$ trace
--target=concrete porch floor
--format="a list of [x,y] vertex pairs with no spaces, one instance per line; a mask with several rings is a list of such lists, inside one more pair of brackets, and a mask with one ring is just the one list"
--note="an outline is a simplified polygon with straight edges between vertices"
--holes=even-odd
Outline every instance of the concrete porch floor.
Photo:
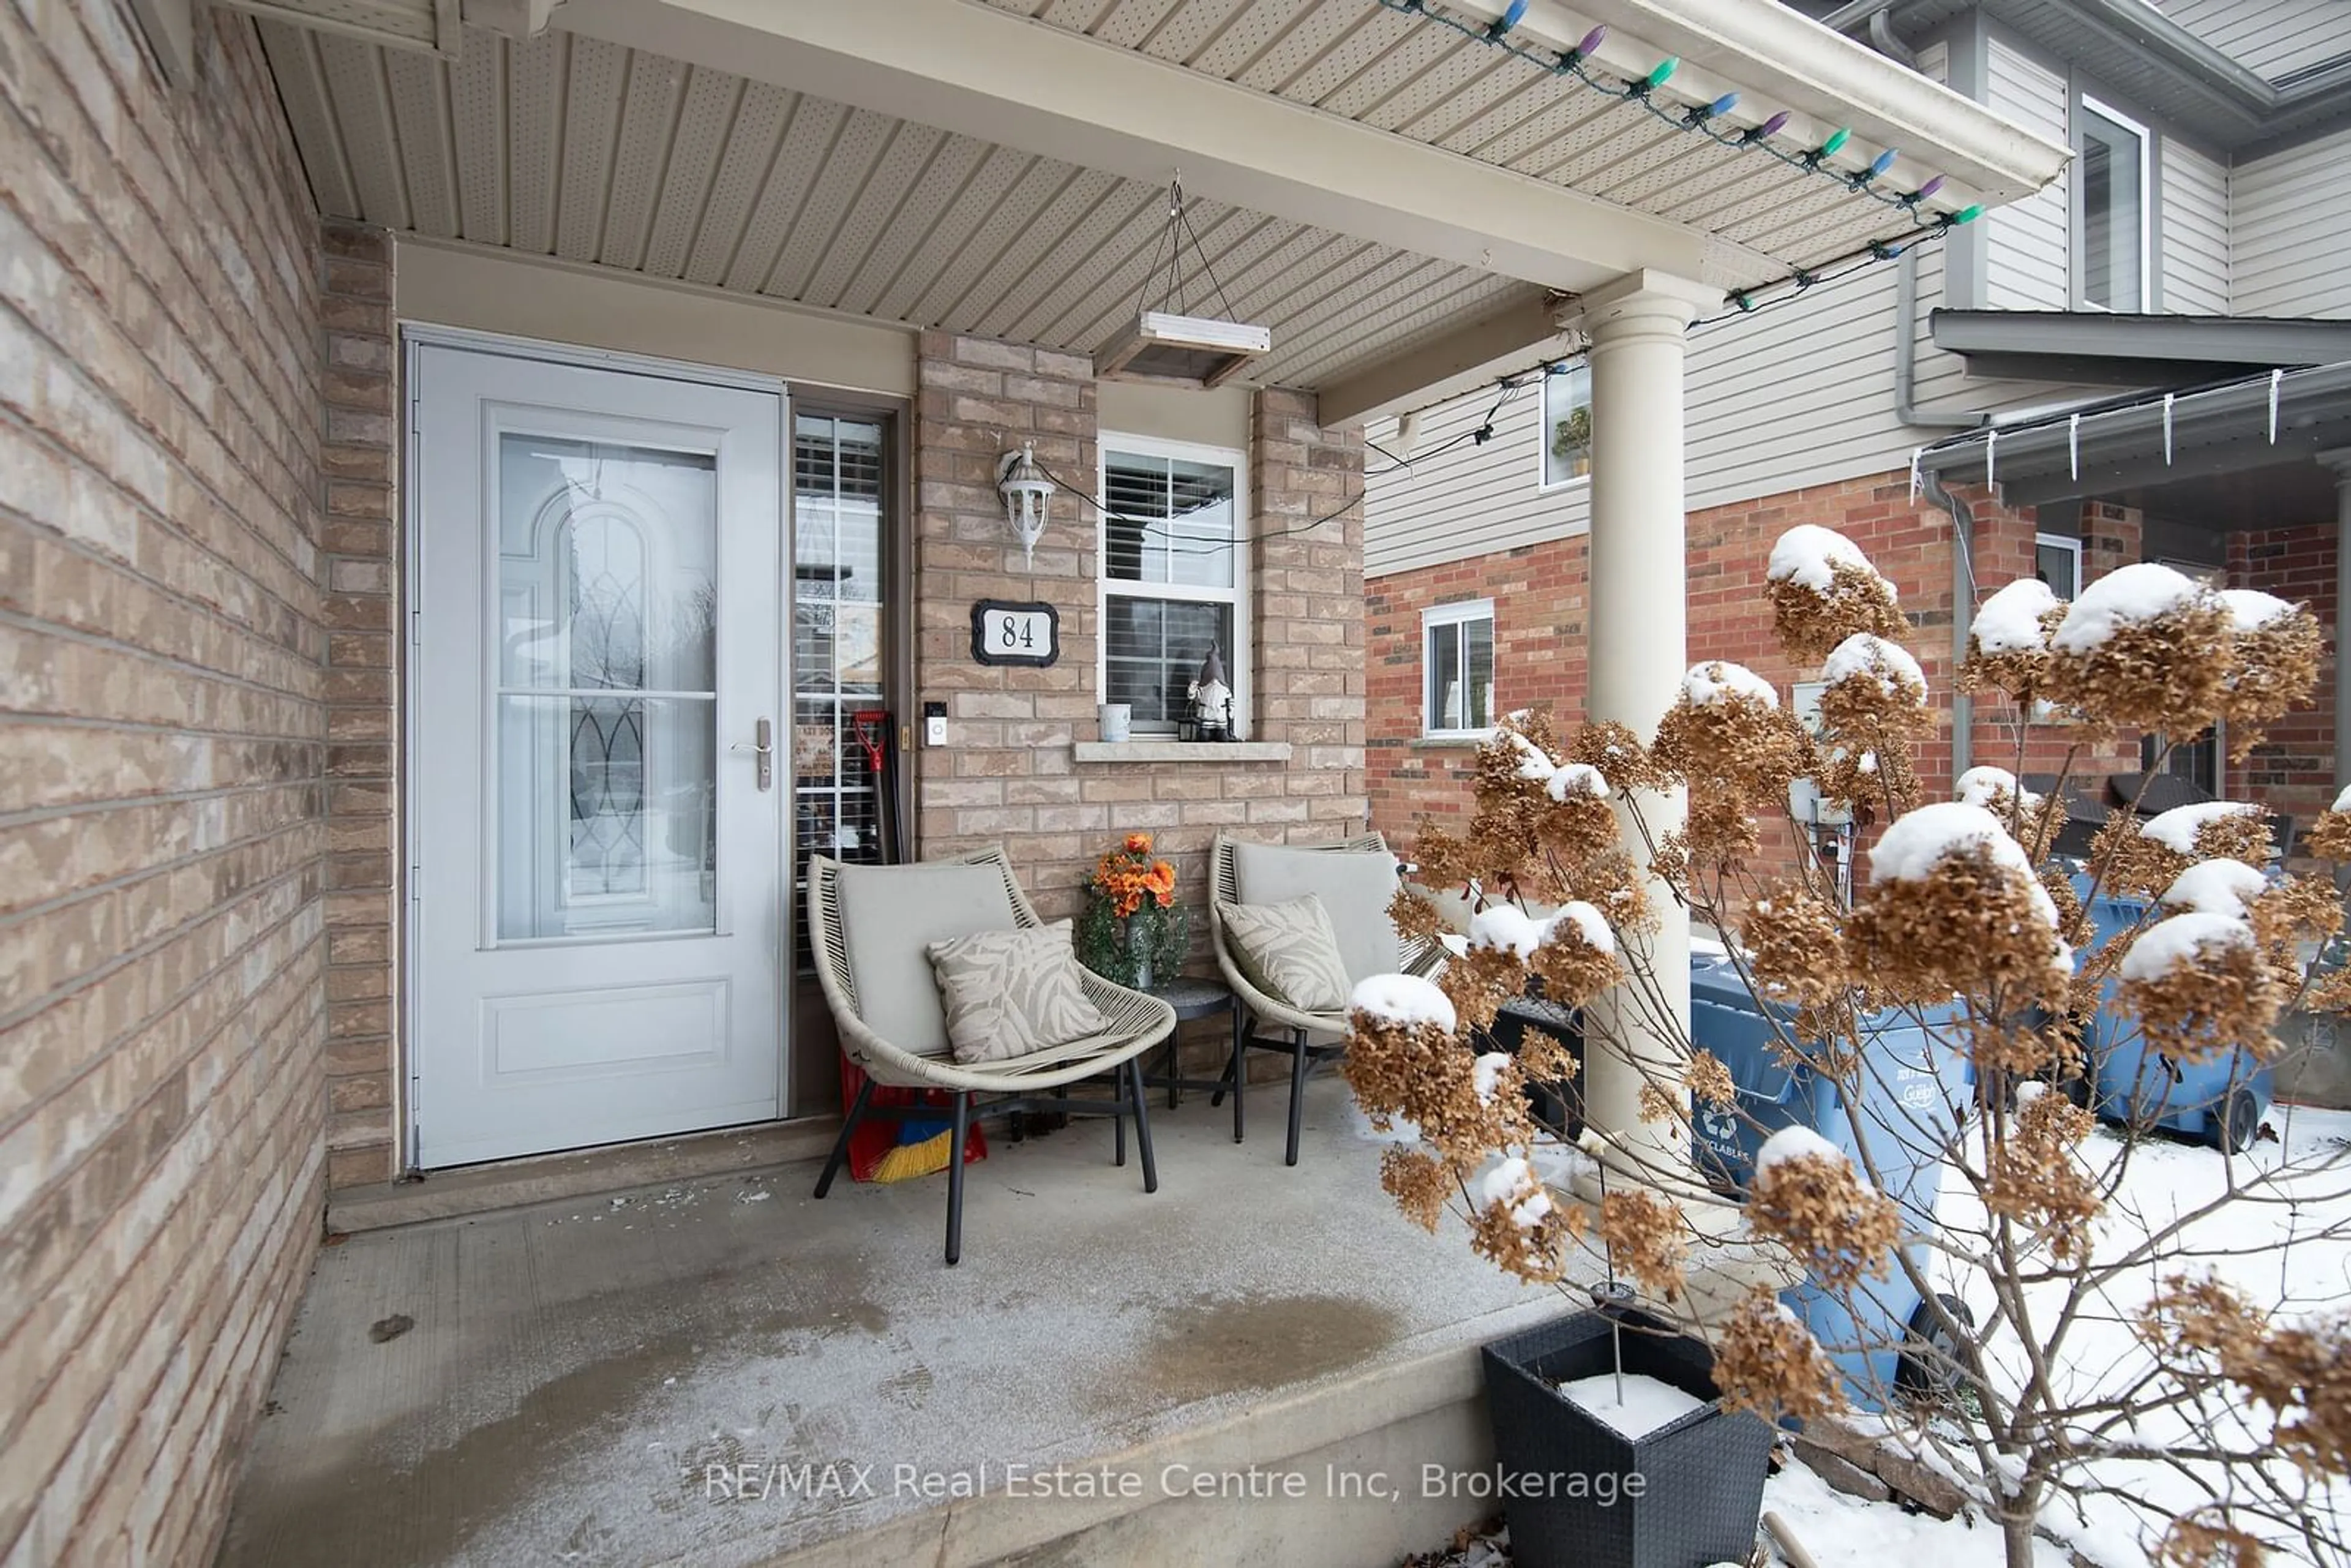
[[[943,1267],[944,1179],[810,1195],[817,1166],[806,1163],[358,1235],[320,1253],[243,1479],[221,1561],[225,1565],[488,1563],[1149,1562],[1387,1563],[1495,1508],[1473,1497],[1421,1494],[1419,1466],[1489,1464],[1475,1346],[1571,1304],[1513,1281],[1470,1255],[1457,1224],[1432,1239],[1399,1216],[1377,1185],[1378,1143],[1335,1078],[1311,1082],[1301,1165],[1280,1165],[1284,1086],[1258,1091],[1251,1141],[1233,1145],[1228,1113],[1196,1095],[1154,1114],[1162,1189],[1144,1196],[1136,1166],[1113,1167],[1108,1123],[1092,1117],[1018,1145],[998,1135],[968,1180],[964,1262]],[[1129,1498],[1012,1496],[1006,1467],[1105,1467]],[[1302,1477],[1298,1499],[1171,1499],[1170,1487],[1250,1469]],[[1334,1471],[1384,1474],[1393,1500],[1331,1497]],[[950,1502],[922,1490],[977,1479],[982,1497]]]

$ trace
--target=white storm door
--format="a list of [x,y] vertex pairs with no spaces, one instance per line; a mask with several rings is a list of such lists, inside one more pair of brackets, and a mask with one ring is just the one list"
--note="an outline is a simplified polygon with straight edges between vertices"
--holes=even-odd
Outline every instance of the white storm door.
[[413,353],[411,482],[418,541],[408,768],[413,811],[413,1118],[418,1164],[427,1168],[773,1119],[781,1113],[786,786],[773,746],[783,718],[781,393],[426,343]]

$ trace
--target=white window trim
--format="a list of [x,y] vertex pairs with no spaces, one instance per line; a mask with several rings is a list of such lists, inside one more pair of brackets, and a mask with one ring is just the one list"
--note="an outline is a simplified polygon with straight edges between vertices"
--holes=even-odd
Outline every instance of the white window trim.
[[[1233,648],[1227,650],[1228,676],[1232,685],[1234,722],[1241,736],[1254,737],[1251,716],[1253,694],[1251,649],[1255,632],[1249,570],[1254,514],[1250,507],[1247,455],[1243,450],[1104,430],[1097,433],[1096,512],[1096,664],[1093,684],[1098,701],[1107,701],[1107,601],[1112,591],[1106,572],[1108,513],[1107,463],[1113,450],[1142,456],[1191,461],[1228,467],[1233,473],[1233,582],[1229,589],[1175,584],[1137,583],[1120,591],[1134,597],[1232,604]],[[1136,737],[1167,737],[1173,731],[1137,729]]]
[[[1544,493],[1566,490],[1589,484],[1591,477],[1590,472],[1560,480],[1550,478],[1549,458],[1552,427],[1549,408],[1550,389],[1554,381],[1563,382],[1569,378],[1545,373],[1538,385],[1537,428],[1536,450],[1538,490]],[[1589,389],[1589,371],[1586,367],[1586,384]]]
[[[1454,627],[1481,620],[1495,622],[1494,604],[1491,600],[1458,601],[1423,610],[1420,648],[1420,683],[1423,715],[1423,739],[1485,739],[1495,734],[1495,726],[1475,728],[1452,728],[1441,727],[1433,709],[1429,685],[1431,632],[1442,627]],[[1495,640],[1496,675],[1499,674],[1499,646],[1498,636]],[[1466,658],[1462,668],[1467,680]]]
[[[2145,123],[2085,91],[2077,96],[2077,105],[2136,134],[2138,140],[2139,163],[2139,270],[2136,314],[2150,310],[2154,259],[2152,253],[2152,216],[2157,199],[2154,179],[2153,134]],[[2087,219],[2085,193],[2076,189],[2072,205],[2076,219],[2068,236],[2069,246],[2080,248]],[[2077,309],[2109,312],[2114,308],[2088,300],[2085,273],[2078,274]]]
[[2038,532],[2035,536],[2036,549],[2046,548],[2059,549],[2071,554],[2074,567],[2074,593],[2076,598],[2087,585],[2083,580],[2084,563],[2083,539],[2074,536]]

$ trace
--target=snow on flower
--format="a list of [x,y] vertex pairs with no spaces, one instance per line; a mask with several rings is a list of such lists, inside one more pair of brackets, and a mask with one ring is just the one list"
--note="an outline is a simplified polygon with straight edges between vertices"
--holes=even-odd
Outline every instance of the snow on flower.
[[1527,1159],[1511,1155],[1497,1159],[1469,1183],[1473,1203],[1480,1208],[1506,1206],[1513,1221],[1521,1228],[1531,1229],[1552,1212],[1552,1201]]
[[2238,815],[2257,812],[2261,808],[2252,804],[2224,801],[2208,801],[2177,807],[2156,815],[2139,826],[2139,836],[2149,839],[2183,856],[2195,856],[2198,835],[2205,826]]
[[1510,1066],[1513,1059],[1508,1052],[1481,1053],[1473,1063],[1473,1089],[1481,1103],[1491,1103],[1497,1094],[1501,1073]]
[[1753,699],[1766,707],[1776,709],[1780,702],[1774,686],[1743,665],[1727,661],[1711,661],[1692,666],[1682,682],[1683,694],[1693,706],[1704,707],[1745,697]]
[[2207,949],[2255,949],[2257,940],[2251,925],[2240,916],[2202,911],[2193,911],[2167,917],[2142,933],[2125,955],[2118,975],[2126,981],[2152,981],[2183,969],[2192,970]]
[[1544,923],[1543,936],[1547,942],[1563,928],[1572,928],[1585,945],[1601,952],[1613,953],[1616,949],[1614,936],[1599,909],[1586,902],[1573,900],[1565,904]]
[[1471,947],[1511,952],[1523,960],[1531,957],[1544,939],[1544,926],[1511,904],[1496,904],[1476,913],[1471,918],[1468,940]]
[[1572,796],[1585,796],[1604,800],[1611,793],[1604,777],[1595,767],[1579,762],[1571,762],[1558,767],[1549,777],[1546,787],[1550,799],[1562,803]]
[[1784,1161],[1814,1156],[1825,1157],[1834,1162],[1850,1164],[1850,1155],[1813,1129],[1798,1124],[1792,1124],[1777,1131],[1765,1140],[1756,1157],[1755,1167],[1758,1174]]
[[2335,811],[2351,811],[2351,787],[2347,787],[2335,797],[2331,809]]
[[2157,563],[2144,562],[2123,566],[2089,584],[2071,604],[2051,643],[2060,653],[2085,654],[2103,645],[2121,628],[2156,620],[2195,601],[2206,590],[2180,571]]
[[1961,774],[1957,781],[1957,800],[1990,810],[2003,796],[2016,799],[2027,814],[2036,813],[2043,802],[2043,795],[2022,789],[2017,777],[2006,769],[1992,766],[1977,766]]
[[2294,612],[2295,606],[2271,594],[2253,590],[2234,589],[2221,591],[2220,597],[2229,612],[2235,629],[2241,632],[2251,630]]
[[1772,547],[1767,564],[1767,581],[1792,581],[1823,594],[1833,587],[1834,568],[1841,564],[1862,571],[1875,571],[1865,556],[1849,538],[1834,530],[1813,525],[1799,525],[1783,532]]
[[1970,636],[1978,652],[1986,654],[2036,652],[2046,648],[2048,642],[2042,618],[2061,602],[2048,585],[2035,577],[2012,581],[1986,599],[1970,624]]
[[1556,766],[1541,748],[1523,735],[1513,729],[1501,732],[1519,755],[1516,774],[1520,779],[1540,782],[1549,780],[1553,775]]
[[1928,687],[1921,665],[1907,650],[1886,639],[1865,632],[1848,637],[1834,648],[1822,667],[1821,679],[1832,685],[1855,675],[1873,675],[1885,695],[1894,695],[1907,684],[1914,684],[1922,694]]
[[2220,859],[2198,863],[2178,875],[2160,901],[2168,908],[2243,917],[2253,901],[2268,890],[2268,883],[2262,873],[2244,862],[2231,859]]
[[[1886,829],[1871,856],[1871,883],[1929,881],[1942,862],[1980,848],[1995,866],[2017,872],[2030,886],[2034,911],[2053,932],[2059,922],[2054,904],[2035,875],[2030,859],[1999,820],[1981,806],[1957,801],[1926,805],[1905,814]],[[2063,954],[2065,970],[2071,972],[2070,951]]]
[[1427,1023],[1447,1033],[1454,1032],[1458,1019],[1452,1003],[1436,984],[1424,978],[1399,973],[1370,977],[1354,986],[1350,1000],[1351,1010],[1362,1012],[1382,1022],[1405,1028]]

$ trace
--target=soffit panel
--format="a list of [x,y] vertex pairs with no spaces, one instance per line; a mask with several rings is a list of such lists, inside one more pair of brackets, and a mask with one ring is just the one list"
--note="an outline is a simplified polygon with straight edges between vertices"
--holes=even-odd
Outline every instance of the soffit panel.
[[[260,32],[322,210],[392,227],[865,315],[1092,353],[1164,278],[1165,189],[597,39],[552,31],[522,42],[468,28],[455,60],[265,22]],[[1840,240],[1851,208],[1816,183],[1791,203],[1798,178],[1669,133],[1649,118],[1535,73],[1517,81],[1507,57],[1447,48],[1424,27],[1357,0],[1124,0],[1040,4],[1006,7],[1311,101],[1339,101],[1381,122],[1446,136],[1479,156],[1539,173],[1568,168],[1656,211],[1706,205],[1716,219],[1825,246]],[[1185,247],[1188,306],[1267,325],[1275,347],[1249,379],[1298,384],[1383,358],[1519,286],[1480,270],[1209,201],[1186,209],[1200,248]]]

